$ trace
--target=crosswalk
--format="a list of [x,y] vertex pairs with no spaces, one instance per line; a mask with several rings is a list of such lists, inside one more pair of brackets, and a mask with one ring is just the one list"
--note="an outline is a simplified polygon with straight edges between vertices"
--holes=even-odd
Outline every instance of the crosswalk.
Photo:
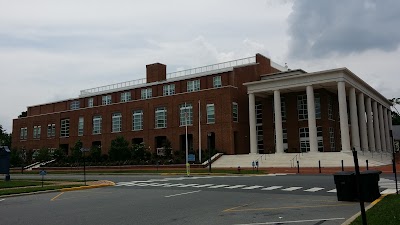
[[[281,191],[286,192],[301,191],[309,193],[323,193],[321,192],[327,193],[336,194],[337,190],[335,189],[323,187],[312,187],[290,186],[292,187],[275,185],[271,186],[254,185],[232,184],[193,183],[167,183],[170,182],[177,182],[185,180],[196,180],[201,179],[214,178],[211,176],[205,176],[201,177],[178,177],[158,179],[152,179],[140,181],[120,182],[116,183],[115,187],[120,187],[124,186],[129,187],[159,187],[192,188],[199,188],[212,189],[247,190],[252,191],[250,190],[271,191]],[[379,183],[381,190],[382,188],[381,194],[388,194],[396,192],[395,186],[395,182],[389,179],[381,178]],[[399,185],[400,188],[400,182]]]

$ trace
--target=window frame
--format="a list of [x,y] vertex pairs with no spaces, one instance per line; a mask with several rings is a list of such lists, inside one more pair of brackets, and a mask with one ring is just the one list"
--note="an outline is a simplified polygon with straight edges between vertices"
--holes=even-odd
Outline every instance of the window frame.
[[83,136],[84,132],[84,117],[82,116],[81,115],[78,119],[78,136]]
[[120,93],[120,102],[127,102],[131,101],[131,92],[129,91],[125,92]]
[[232,102],[232,116],[233,122],[239,122],[239,117],[238,112],[239,114],[238,107],[238,103],[236,102]]
[[[132,111],[132,130],[135,131],[143,130],[143,110],[136,110]],[[136,124],[137,121],[140,124]],[[136,129],[136,127],[139,127],[139,129]]]
[[200,79],[196,79],[196,80],[187,81],[187,92],[192,92],[199,91],[201,88],[200,83]]
[[179,105],[179,125],[180,127],[185,126],[192,126],[193,124],[193,105],[190,103],[184,103]]
[[163,87],[163,96],[169,96],[175,94],[175,84],[165,84]]
[[213,79],[213,87],[216,88],[222,87],[222,79],[220,75],[216,75],[218,76],[214,76]]
[[63,118],[65,119],[61,119],[60,124],[60,137],[69,137],[70,121],[70,119],[68,118]]
[[93,127],[92,125],[92,133],[93,135],[97,135],[102,133],[102,116],[100,115],[95,115],[94,117],[93,115],[92,123]]
[[[156,107],[155,110],[155,128],[158,129],[167,128],[167,108],[165,107]],[[158,122],[162,121],[161,122],[161,123]]]
[[[215,107],[214,103],[210,103],[206,105],[207,122],[207,124],[215,124]],[[209,107],[210,109],[212,106],[212,111],[209,111]],[[213,113],[210,113],[211,112]]]
[[112,96],[110,95],[103,95],[102,98],[102,105],[108,105],[112,104]]
[[122,113],[118,112],[116,112],[112,114],[112,133],[117,133],[122,131]]

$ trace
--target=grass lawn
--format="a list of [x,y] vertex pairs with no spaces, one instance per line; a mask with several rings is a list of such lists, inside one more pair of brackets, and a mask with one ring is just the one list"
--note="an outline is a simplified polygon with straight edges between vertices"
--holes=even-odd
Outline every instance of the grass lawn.
[[9,188],[21,187],[32,186],[41,186],[41,181],[27,180],[15,180],[7,181],[1,180],[0,183],[0,189]]
[[40,180],[15,180],[7,181],[1,180],[0,183],[0,196],[3,195],[15,194],[24,193],[35,192],[39,191],[52,190],[71,187],[82,186],[84,182],[80,181],[79,182],[68,180],[69,181],[55,180],[45,180],[43,183],[44,187],[42,187],[42,181]]
[[83,186],[81,185],[57,185],[53,186],[46,186],[42,187],[40,186],[34,187],[30,187],[14,189],[4,189],[0,190],[0,196],[3,195],[16,194],[25,193],[36,192],[40,191],[53,190],[65,188],[80,186]]
[[[367,214],[367,221],[368,225],[399,225],[400,223],[400,195],[388,195],[382,200],[373,207],[367,211],[366,216]],[[362,224],[362,220],[360,215],[358,218],[351,223],[351,225],[357,225]]]

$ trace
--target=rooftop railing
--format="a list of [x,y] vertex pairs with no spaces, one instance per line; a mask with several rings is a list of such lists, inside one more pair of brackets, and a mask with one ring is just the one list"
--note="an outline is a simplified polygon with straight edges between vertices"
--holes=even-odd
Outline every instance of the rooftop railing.
[[[175,72],[170,73],[166,74],[166,78],[168,79],[180,77],[188,76],[196,74],[203,73],[220,70],[233,67],[245,65],[253,63],[256,63],[256,56],[251,56],[253,57],[244,58],[226,62],[204,66]],[[128,87],[134,87],[142,84],[146,84],[146,78],[129,81],[98,87],[82,90],[80,92],[80,96],[85,96],[92,95],[103,92],[108,92],[113,90],[122,89]]]

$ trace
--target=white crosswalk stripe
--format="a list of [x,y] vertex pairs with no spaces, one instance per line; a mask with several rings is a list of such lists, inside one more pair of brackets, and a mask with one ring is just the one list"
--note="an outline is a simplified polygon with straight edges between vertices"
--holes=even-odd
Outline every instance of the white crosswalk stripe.
[[392,194],[396,193],[396,189],[387,189],[383,191],[382,190],[381,194]]
[[301,187],[288,187],[290,188],[282,189],[282,191],[292,191],[297,190],[303,188]]
[[281,186],[271,186],[269,187],[260,189],[263,190],[275,190],[283,187]]
[[325,189],[323,188],[316,187],[312,188],[305,190],[303,191],[311,192],[315,192]]
[[177,187],[189,187],[194,186],[199,184],[188,184],[179,186]]
[[264,186],[255,185],[253,186],[248,186],[250,187],[241,188],[244,190],[250,190],[260,188]]
[[199,188],[206,187],[214,185],[215,184],[199,184],[201,185],[193,186],[194,187]]
[[337,193],[337,190],[335,189],[333,189],[326,192],[330,193]]
[[226,187],[230,185],[214,185],[216,186],[211,186],[207,188],[213,188],[213,189],[217,188]]
[[224,187],[227,189],[234,189],[244,187],[247,185],[236,185],[232,186]]

